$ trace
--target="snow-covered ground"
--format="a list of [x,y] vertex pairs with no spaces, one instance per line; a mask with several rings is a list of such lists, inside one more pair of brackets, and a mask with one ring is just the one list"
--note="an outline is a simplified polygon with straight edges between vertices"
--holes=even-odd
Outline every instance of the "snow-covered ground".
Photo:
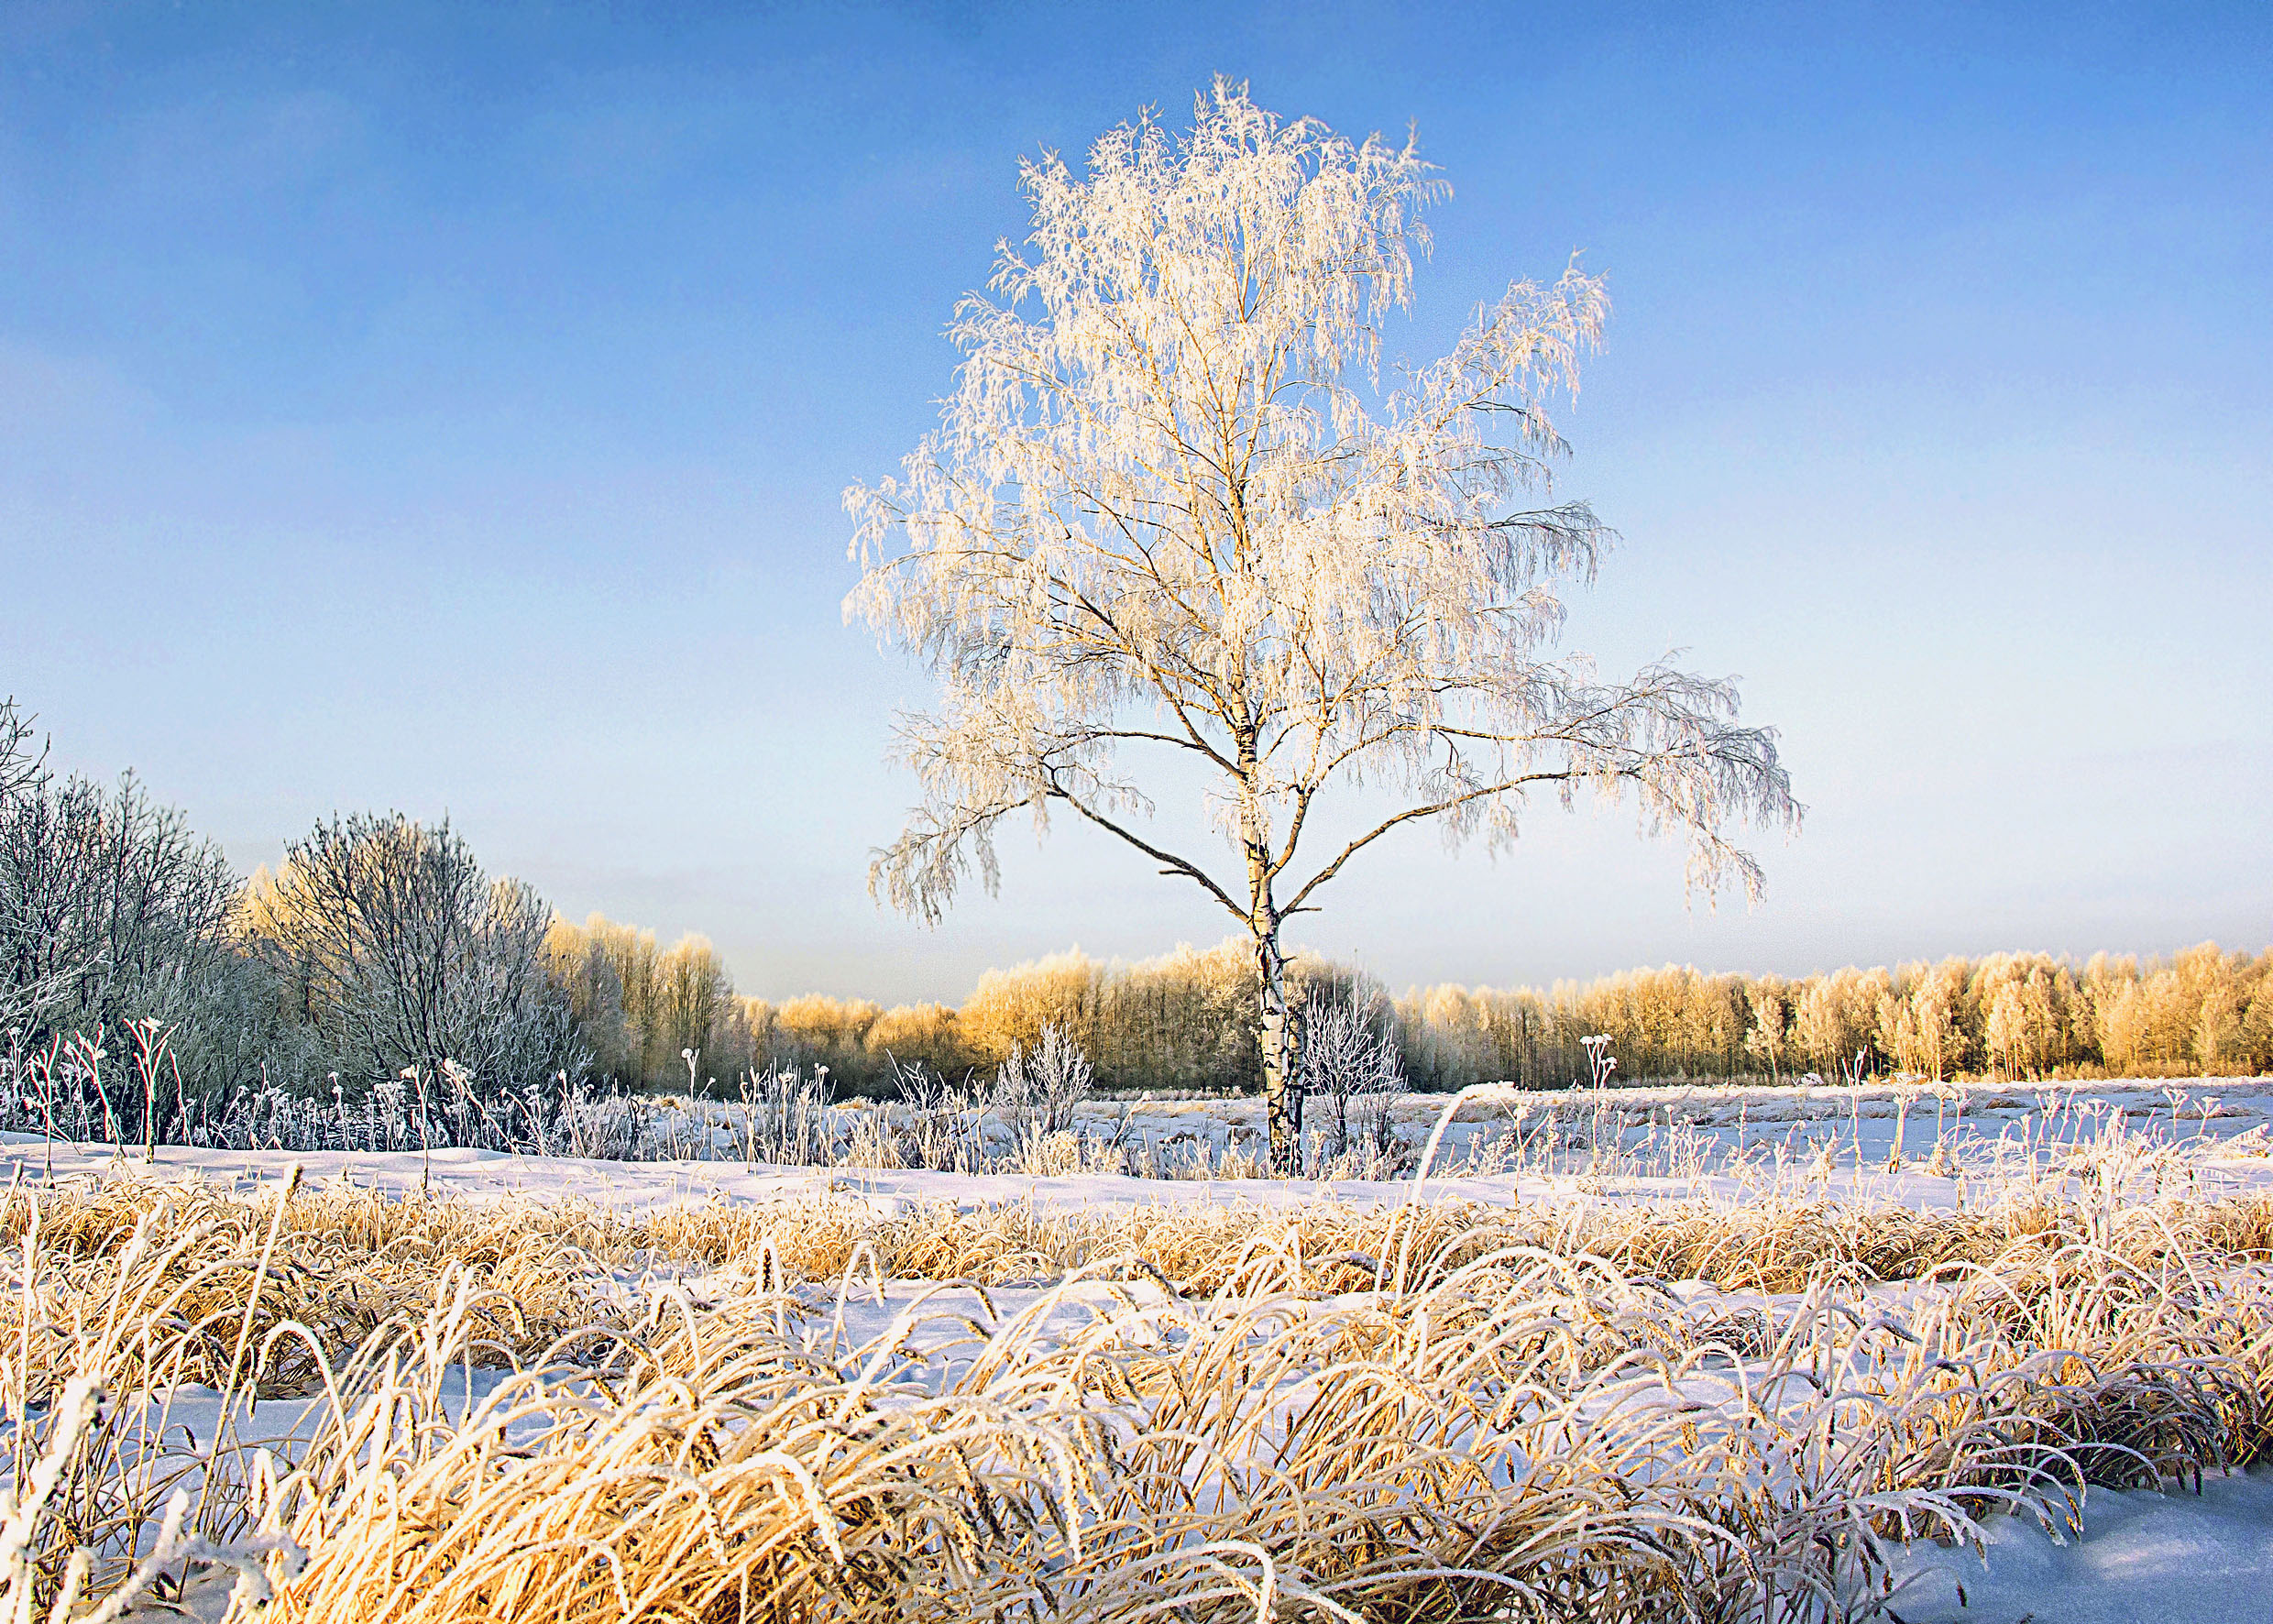
[[[1140,1178],[1119,1174],[959,1173],[852,1166],[783,1167],[732,1158],[730,1129],[719,1128],[717,1154],[698,1159],[620,1162],[456,1148],[421,1152],[292,1152],[160,1147],[154,1167],[133,1147],[59,1143],[0,1133],[0,1178],[26,1180],[126,1177],[192,1178],[247,1190],[296,1164],[309,1180],[341,1179],[391,1193],[422,1188],[467,1196],[587,1201],[630,1213],[686,1202],[763,1202],[828,1195],[861,1199],[880,1214],[925,1202],[969,1208],[1016,1202],[1051,1211],[1223,1202],[1283,1208],[1327,1201],[1366,1205],[1423,1199],[1566,1209],[1575,1202],[1699,1202],[1731,1208],[1767,1192],[1945,1211],[1997,1199],[2019,1185],[2131,1202],[2166,1193],[2211,1198],[2273,1188],[2273,1078],[2075,1084],[1976,1084],[1942,1092],[1893,1086],[1760,1088],[1706,1085],[1545,1093],[1505,1089],[1477,1091],[1455,1103],[1443,1095],[1402,1095],[1389,1111],[1410,1157],[1442,1125],[1442,1141],[1423,1185],[1403,1179]],[[1131,1102],[1088,1110],[1079,1126],[1090,1138],[1152,1147],[1258,1146],[1264,1127],[1259,1100]],[[840,1117],[888,1109],[849,1105]]]
[[[1461,1101],[1408,1095],[1389,1107],[1400,1140],[1414,1148],[1442,1128],[1434,1171],[1425,1180],[1140,1179],[1108,1172],[1049,1177],[846,1167],[790,1169],[720,1158],[625,1164],[457,1149],[368,1154],[160,1148],[154,1165],[115,1147],[0,1136],[0,1176],[12,1181],[195,1179],[249,1194],[297,1166],[309,1180],[342,1180],[384,1191],[435,1191],[473,1199],[585,1200],[629,1214],[686,1202],[759,1203],[828,1196],[860,1201],[880,1216],[932,1202],[969,1209],[1006,1202],[1060,1212],[1213,1202],[1269,1207],[1447,1201],[1569,1212],[1574,1203],[1702,1202],[1730,1208],[1771,1194],[1946,1211],[2032,1191],[2119,1205],[2167,1193],[2210,1197],[2273,1190],[2273,1079],[1986,1087],[1961,1090],[1663,1088],[1550,1095],[1485,1090]],[[2080,1510],[2081,1536],[2056,1537],[2027,1519],[1993,1519],[1986,1558],[1921,1542],[1898,1553],[1893,1613],[1906,1624],[2263,1624],[2273,1616],[2273,1473],[2208,1478],[2199,1493],[2091,1490]],[[813,1324],[843,1348],[885,1334],[916,1304],[945,1324],[949,1310],[999,1325],[1042,1298],[1041,1288],[1008,1287],[984,1294],[894,1279],[813,1304]],[[1126,1143],[1234,1145],[1263,1130],[1257,1101],[1137,1102],[1090,1112],[1083,1132]],[[248,1431],[282,1437],[303,1421],[304,1400],[262,1404]],[[216,1396],[187,1388],[173,1395],[173,1421],[209,1432]],[[1036,1336],[1061,1336],[1085,1314],[1078,1294],[1056,1299]],[[949,1378],[966,1353],[943,1344],[936,1353],[939,1378]],[[475,1373],[475,1402],[489,1379]]]
[[1999,1516],[1990,1520],[1986,1556],[1914,1544],[1895,1563],[1905,1586],[1891,1604],[1904,1624],[2264,1624],[2273,1614],[2273,1472],[2205,1477],[2200,1489],[2172,1487],[2169,1492],[2092,1490],[2083,1508],[2081,1534],[2055,1537],[2031,1519]]

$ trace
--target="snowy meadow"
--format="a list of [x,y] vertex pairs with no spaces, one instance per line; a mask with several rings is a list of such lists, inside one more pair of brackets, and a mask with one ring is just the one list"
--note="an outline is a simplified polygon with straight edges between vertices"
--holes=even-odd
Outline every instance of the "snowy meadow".
[[[2157,1573],[2173,1546],[2261,1563],[2265,1482],[2246,1473],[2273,1438],[2273,1085],[2232,1079],[2102,1087],[1659,1089],[1543,1099],[1504,1089],[1373,1102],[1372,1165],[1290,1180],[1240,1177],[1259,1119],[1253,1101],[1076,1102],[1066,1123],[932,1121],[939,1100],[824,1107],[799,1163],[751,1160],[752,1111],[686,1100],[654,1106],[669,1159],[612,1161],[465,1147],[286,1150],[54,1142],[12,1134],[4,1225],[13,1277],[0,1366],[15,1487],[1,1548],[10,1617],[438,1619],[2007,1619],[2011,1573],[2039,1617],[2225,1617]],[[957,1135],[972,1167],[928,1166],[922,1151]]]

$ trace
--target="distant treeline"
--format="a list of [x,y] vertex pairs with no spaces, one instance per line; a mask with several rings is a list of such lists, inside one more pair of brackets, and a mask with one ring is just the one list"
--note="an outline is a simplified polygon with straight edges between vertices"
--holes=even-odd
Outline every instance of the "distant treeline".
[[[1485,1080],[1557,1089],[1589,1077],[1583,1037],[1607,1034],[1620,1079],[1839,1076],[1849,1069],[1925,1077],[2235,1073],[2273,1070],[2273,949],[2253,958],[2204,944],[2166,960],[2097,956],[2081,967],[2039,954],[2007,954],[1790,978],[1705,973],[1685,967],[1634,971],[1540,991],[1431,986],[1391,1000],[1349,967],[1301,957],[1293,965],[1299,993],[1358,1000],[1395,1036],[1411,1087],[1445,1091]],[[733,1066],[764,1054],[827,1064],[842,1085],[860,1090],[883,1084],[892,1061],[920,1062],[950,1075],[991,1069],[1052,1023],[1075,1037],[1109,1089],[1248,1089],[1257,1082],[1254,968],[1240,943],[1107,966],[1075,951],[987,973],[960,1009],[934,1003],[885,1008],[873,1002],[811,996],[776,1004],[737,997],[698,938],[689,950],[713,968],[719,996],[705,1053]],[[597,920],[581,928],[556,924],[553,938],[571,956],[612,932],[654,954],[653,940]],[[673,1042],[698,1048],[681,1026],[643,1076],[660,1082],[680,1061]],[[609,1030],[615,1016],[602,1002],[598,1018]]]
[[[556,918],[547,937],[547,957],[591,1050],[596,1073],[652,1088],[724,1080],[768,1063],[827,1065],[840,1090],[868,1092],[889,1086],[894,1064],[920,1064],[951,1080],[970,1071],[992,1072],[1016,1047],[1035,1045],[1044,1026],[1056,1025],[1075,1039],[1109,1085],[1171,1090],[1213,1090],[1250,1086],[1259,1076],[1253,962],[1235,943],[1202,951],[1187,949],[1135,965],[1101,966],[1076,951],[985,974],[960,1008],[932,1002],[895,1006],[817,994],[774,1003],[739,995],[709,941],[693,935],[664,949],[653,933],[592,916],[582,926]],[[1296,986],[1346,996],[1357,979],[1345,968],[1306,962],[1296,969]]]
[[[129,776],[111,787],[49,773],[26,718],[0,703],[0,1061],[47,1050],[122,1079],[130,1064],[150,1072],[133,1087],[96,1084],[116,1132],[130,1132],[147,1097],[186,1121],[261,1094],[329,1097],[400,1084],[498,1094],[566,1084],[733,1090],[742,1073],[781,1064],[825,1065],[845,1092],[887,1089],[895,1062],[982,1078],[1053,1025],[1080,1045],[1107,1089],[1247,1090],[1258,1082],[1256,971],[1243,945],[1185,949],[1141,962],[1101,964],[1075,951],[984,974],[961,1007],[807,996],[774,1004],[741,995],[709,942],[693,936],[664,949],[652,933],[594,916],[579,927],[560,918],[527,883],[487,874],[458,834],[397,815],[335,817],[291,843],[277,870],[239,880],[216,849]],[[1441,985],[1393,999],[1351,967],[1299,956],[1291,969],[1294,1000],[1354,1001],[1422,1090],[1499,1079],[1539,1089],[1565,1086],[1588,1075],[1582,1037],[1607,1034],[1622,1078],[1909,1072],[1919,1076],[2259,1072],[2273,1068],[2273,950],[2252,958],[2203,944],[2167,961],[2097,957],[2081,967],[2039,955],[2004,954],[1784,980],[1671,968],[1504,993]]]
[[1687,967],[1634,971],[1541,992],[1430,987],[1395,1004],[1409,1073],[1420,1087],[1452,1088],[1484,1079],[1554,1088],[1587,1075],[1582,1036],[1608,1034],[1622,1077],[1836,1076],[1846,1067],[1939,1079],[1990,1072],[2013,1077],[2257,1073],[2273,1067],[2273,949],[2252,957],[2204,943],[2166,960],[2096,955],[2081,967],[2041,954],[2003,953],[1793,978],[1704,973]]

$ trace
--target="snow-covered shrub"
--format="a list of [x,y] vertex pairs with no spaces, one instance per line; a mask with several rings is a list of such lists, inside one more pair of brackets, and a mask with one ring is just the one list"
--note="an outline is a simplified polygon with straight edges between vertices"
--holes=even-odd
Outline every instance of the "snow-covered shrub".
[[1378,995],[1354,985],[1344,997],[1332,997],[1323,989],[1312,992],[1304,1010],[1300,1082],[1303,1096],[1324,1100],[1331,1112],[1331,1125],[1318,1124],[1324,1136],[1320,1152],[1328,1158],[1341,1158],[1350,1148],[1350,1103],[1358,1095],[1395,1093],[1403,1086],[1402,1055],[1387,1009]]
[[552,909],[527,883],[489,876],[446,819],[431,828],[401,816],[334,817],[292,844],[273,880],[249,889],[246,928],[346,1077],[367,1085],[414,1070],[434,1089],[439,1111],[464,1118],[455,1136],[467,1140],[478,1104],[563,1070],[580,1076],[590,1057],[578,1037],[567,993],[553,978],[544,946]]
[[999,1069],[991,1103],[998,1116],[1020,1141],[1046,1136],[1072,1128],[1077,1109],[1089,1099],[1093,1077],[1092,1064],[1061,1026],[1049,1022],[1031,1048],[1015,1044]]

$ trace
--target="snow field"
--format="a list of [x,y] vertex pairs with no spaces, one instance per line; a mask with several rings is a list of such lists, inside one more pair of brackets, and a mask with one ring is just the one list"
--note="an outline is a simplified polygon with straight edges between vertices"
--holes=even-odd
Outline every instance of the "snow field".
[[[32,1517],[18,1568],[45,1605],[78,1540],[96,1595],[155,1554],[166,1493],[201,1491],[194,1527],[218,1548],[288,1541],[307,1557],[251,1552],[275,1619],[377,1619],[912,1616],[1137,1619],[1172,1597],[1195,1617],[1656,1616],[1672,1593],[1707,1619],[1990,1618],[2026,1587],[2037,1619],[2261,1617],[2263,1479],[2236,1475],[2273,1439],[2273,1219],[2254,1093],[2194,1114],[2142,1087],[2132,1098],[1968,1105],[1975,1134],[1948,1174],[1914,1168],[1950,1130],[1889,1171],[1846,1090],[1847,1165],[1741,1152],[1667,1171],[1642,1116],[1493,1172],[1463,1142],[1525,1117],[1492,1095],[1461,1102],[1454,1173],[1412,1180],[1290,1183],[550,1161],[468,1152],[342,1158],[165,1149],[151,1168],[102,1147],[15,1143],[5,1234],[18,1263],[0,1389],[22,1489],[76,1374],[113,1394],[102,1426],[71,1445],[58,1482],[102,1516]],[[148,1591],[218,1618],[239,1571],[182,1560]],[[1828,1137],[1838,1120],[1795,1092],[1791,1126]],[[2185,1590],[2166,1576],[2178,1561],[2233,1577]],[[1158,1114],[1231,1125],[1214,1102]],[[2202,1499],[2149,1493],[2203,1471]]]

